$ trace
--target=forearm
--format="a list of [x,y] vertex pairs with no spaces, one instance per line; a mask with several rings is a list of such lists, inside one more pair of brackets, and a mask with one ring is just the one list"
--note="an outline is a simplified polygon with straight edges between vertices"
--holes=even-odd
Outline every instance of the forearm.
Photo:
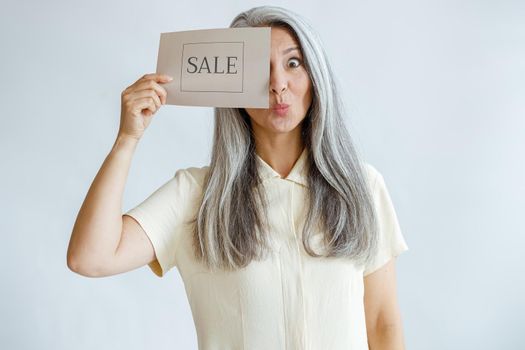
[[75,271],[88,274],[104,265],[114,254],[120,241],[122,228],[122,198],[131,162],[138,140],[131,138],[118,136],[110,152],[106,158],[89,189],[85,199],[80,209],[75,222],[69,244],[67,255],[68,266]]

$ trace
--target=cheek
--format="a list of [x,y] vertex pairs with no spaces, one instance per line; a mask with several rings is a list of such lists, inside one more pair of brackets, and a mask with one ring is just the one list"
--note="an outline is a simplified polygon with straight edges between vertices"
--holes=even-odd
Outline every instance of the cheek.
[[307,101],[311,100],[312,96],[312,85],[310,80],[308,76],[307,75],[303,77],[300,87],[301,86],[302,87],[301,94],[302,95],[304,100]]
[[302,101],[305,108],[308,109],[310,106],[313,100],[313,89],[309,86],[304,92]]
[[312,95],[313,91],[311,86],[309,86],[305,94],[305,98],[309,101],[313,100],[312,99]]
[[260,122],[264,119],[265,111],[260,109],[245,109],[247,113],[252,124],[253,126],[253,123],[260,124],[262,123]]
[[248,115],[250,119],[257,119],[261,114],[261,110],[259,109],[253,109],[245,108],[245,110]]

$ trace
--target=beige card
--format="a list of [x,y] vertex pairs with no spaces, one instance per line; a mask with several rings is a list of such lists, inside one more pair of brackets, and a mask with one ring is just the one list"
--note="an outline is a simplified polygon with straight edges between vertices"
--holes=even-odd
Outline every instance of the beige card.
[[172,81],[162,85],[167,91],[167,104],[199,106],[269,108],[269,65],[271,34],[271,27],[230,28],[210,29],[161,33],[156,73],[167,74],[173,77]]

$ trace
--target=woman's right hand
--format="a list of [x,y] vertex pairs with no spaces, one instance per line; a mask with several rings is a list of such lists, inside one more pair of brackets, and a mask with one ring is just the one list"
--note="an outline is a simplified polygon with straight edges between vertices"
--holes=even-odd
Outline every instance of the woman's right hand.
[[161,74],[146,74],[124,90],[121,95],[121,111],[120,124],[118,136],[123,136],[135,138],[137,140],[141,138],[151,121],[152,117],[161,106],[166,103],[167,91],[158,83],[166,83],[172,80],[169,76]]

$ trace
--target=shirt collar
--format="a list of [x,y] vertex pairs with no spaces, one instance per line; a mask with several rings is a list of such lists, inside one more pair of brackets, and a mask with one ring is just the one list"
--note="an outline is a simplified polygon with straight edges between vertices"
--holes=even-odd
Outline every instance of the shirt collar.
[[[304,147],[303,151],[291,170],[285,179],[291,181],[295,182],[308,188],[307,169],[307,160],[308,152],[306,147]],[[281,175],[277,172],[268,164],[255,152],[258,165],[259,175],[263,181],[267,179],[274,178],[280,178],[282,179]]]

